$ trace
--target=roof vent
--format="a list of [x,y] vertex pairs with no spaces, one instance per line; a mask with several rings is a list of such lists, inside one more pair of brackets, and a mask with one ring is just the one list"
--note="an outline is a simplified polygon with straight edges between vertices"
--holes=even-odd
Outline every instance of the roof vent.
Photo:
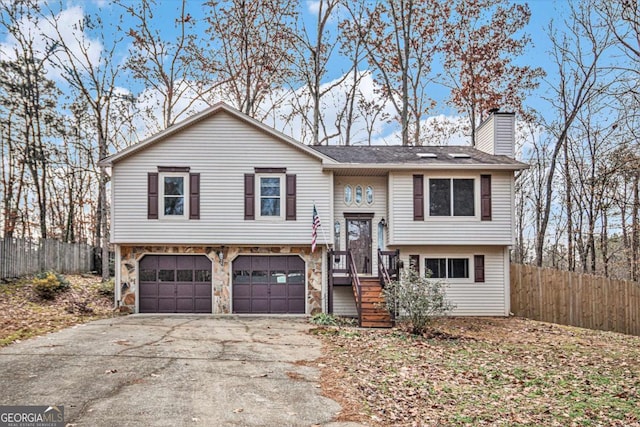
[[437,158],[437,154],[433,153],[428,153],[420,152],[415,154],[421,158]]
[[449,155],[453,158],[461,159],[470,158],[470,155],[466,153],[452,153]]

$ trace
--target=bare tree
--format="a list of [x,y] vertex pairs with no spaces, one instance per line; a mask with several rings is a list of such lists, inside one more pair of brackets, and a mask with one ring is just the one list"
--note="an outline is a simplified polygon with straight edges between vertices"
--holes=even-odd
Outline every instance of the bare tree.
[[0,191],[0,199],[2,199],[2,209],[0,213],[2,217],[2,230],[4,237],[12,238],[20,220],[20,210],[21,196],[25,187],[25,170],[24,151],[20,142],[21,112],[19,99],[17,98],[12,74],[13,64],[7,61],[0,61],[0,141],[1,145],[0,158],[1,186]]
[[119,0],[118,4],[134,19],[135,24],[126,34],[133,40],[126,65],[134,77],[145,85],[145,94],[152,97],[158,95],[162,119],[159,129],[164,129],[172,125],[183,115],[192,111],[200,97],[205,95],[215,87],[210,82],[210,74],[199,73],[188,48],[195,43],[195,36],[192,31],[195,19],[186,11],[187,1],[183,0],[177,3],[179,7],[173,23],[177,36],[165,37],[167,22],[158,22],[154,17],[154,10],[157,6],[155,0],[142,0],[137,4]]
[[[59,92],[54,83],[45,77],[45,66],[51,55],[50,50],[40,51],[37,45],[40,36],[35,29],[24,24],[33,23],[37,29],[37,20],[38,4],[28,0],[0,3],[0,25],[14,39],[9,56],[14,60],[3,62],[4,77],[9,79],[4,82],[5,90],[9,89],[9,95],[13,97],[14,117],[19,117],[19,130],[5,134],[9,138],[19,135],[18,144],[12,144],[13,148],[22,150],[22,158],[30,175],[38,206],[39,237],[48,238],[47,215],[48,198],[47,183],[49,178],[51,151],[51,140],[61,132],[59,116],[56,109]],[[10,220],[15,211],[8,212]]]
[[522,56],[527,45],[531,44],[531,38],[521,30],[528,24],[531,14],[527,4],[514,4],[508,0],[485,0],[475,1],[459,0],[455,5],[452,15],[445,28],[445,38],[441,48],[445,55],[444,68],[444,83],[450,90],[449,102],[468,117],[472,145],[475,145],[475,130],[490,109],[505,107],[524,115],[523,101],[527,95],[539,85],[538,79],[544,75],[542,68],[525,65],[516,65],[515,60]]
[[377,82],[382,89],[382,94],[394,107],[400,127],[402,145],[423,145],[420,137],[421,121],[424,116],[434,105],[434,101],[427,96],[427,89],[434,79],[431,73],[431,62],[435,54],[441,35],[441,30],[450,13],[448,6],[436,0],[415,1],[411,0],[386,0],[380,2],[366,3],[365,19],[359,19],[356,6],[348,8],[353,18],[345,24],[345,32],[361,39],[366,50],[368,63],[373,67]]
[[[223,95],[229,99],[235,107],[250,116],[260,119],[265,118],[272,106],[266,106],[262,104],[274,90],[282,87],[293,75],[292,65],[293,59],[291,54],[295,41],[295,24],[297,17],[297,2],[290,0],[267,1],[261,0],[233,0],[229,2],[208,1],[205,6],[209,47],[197,47],[194,56],[204,71],[215,72],[218,82],[225,82]],[[215,63],[211,64],[211,58],[215,58]]]
[[344,82],[349,76],[348,72],[330,83],[323,85],[329,70],[330,63],[337,50],[339,38],[335,31],[330,31],[328,27],[339,5],[339,0],[319,0],[316,5],[317,9],[317,14],[314,25],[306,25],[304,20],[300,20],[300,28],[296,32],[294,67],[297,78],[303,83],[304,93],[299,96],[293,96],[292,103],[294,108],[293,113],[299,116],[310,131],[312,145],[320,145],[327,142],[332,138],[338,136],[339,131],[329,135],[322,111],[323,98]]
[[[551,24],[549,31],[552,47],[551,57],[557,70],[557,81],[548,82],[553,94],[549,99],[550,106],[558,115],[557,119],[546,125],[547,129],[554,142],[554,150],[550,153],[549,166],[545,177],[544,194],[540,223],[536,233],[536,265],[541,266],[543,262],[544,243],[551,212],[556,166],[561,153],[567,143],[568,134],[578,114],[591,99],[606,92],[606,80],[601,81],[603,72],[600,66],[602,55],[611,46],[611,39],[608,30],[596,26],[591,22],[588,8],[583,4],[576,6],[570,5],[571,15],[569,20],[564,23],[565,32],[560,35]],[[567,212],[569,218],[572,212]]]
[[[112,112],[113,101],[116,96],[116,79],[120,71],[115,54],[122,39],[116,38],[108,42],[104,34],[104,28],[100,17],[85,15],[80,22],[75,23],[72,40],[68,40],[64,37],[58,15],[49,8],[45,17],[55,32],[55,36],[49,38],[54,55],[54,65],[62,71],[62,75],[77,95],[90,108],[93,124],[93,130],[96,138],[97,160],[104,158],[109,154],[109,118]],[[102,281],[109,281],[109,243],[108,224],[107,185],[109,178],[103,166],[99,171],[98,188],[99,193],[96,213],[95,236],[96,242],[102,249]],[[85,37],[86,31],[100,29],[101,48],[99,57],[93,57],[90,41]]]

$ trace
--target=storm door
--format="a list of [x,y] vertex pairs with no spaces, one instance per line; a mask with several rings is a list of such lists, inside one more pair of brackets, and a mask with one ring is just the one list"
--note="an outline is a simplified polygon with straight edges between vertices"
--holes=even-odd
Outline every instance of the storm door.
[[348,218],[346,219],[347,227],[347,248],[352,252],[358,273],[367,274],[371,274],[372,264],[372,239],[371,218]]

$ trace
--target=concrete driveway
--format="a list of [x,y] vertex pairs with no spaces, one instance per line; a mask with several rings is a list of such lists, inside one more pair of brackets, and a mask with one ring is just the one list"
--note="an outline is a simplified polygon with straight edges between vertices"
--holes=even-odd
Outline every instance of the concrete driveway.
[[340,409],[338,403],[320,395],[318,368],[296,363],[313,360],[320,356],[320,342],[306,333],[310,326],[304,320],[297,318],[252,318],[193,316],[128,316],[93,322],[9,346],[0,351],[0,405],[64,405],[66,423],[79,426],[301,426],[321,425],[332,426],[347,425],[330,422]]

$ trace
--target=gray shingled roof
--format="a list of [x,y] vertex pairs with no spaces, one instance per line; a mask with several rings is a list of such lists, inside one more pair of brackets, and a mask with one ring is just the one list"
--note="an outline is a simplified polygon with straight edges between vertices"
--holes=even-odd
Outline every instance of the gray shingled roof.
[[[463,146],[311,146],[317,151],[341,163],[366,164],[405,164],[428,165],[449,164],[472,165],[502,165],[525,166],[524,164],[506,156],[491,155],[471,147]],[[420,157],[417,153],[426,153],[435,154],[436,157]],[[454,157],[456,154],[470,156],[467,158]]]

